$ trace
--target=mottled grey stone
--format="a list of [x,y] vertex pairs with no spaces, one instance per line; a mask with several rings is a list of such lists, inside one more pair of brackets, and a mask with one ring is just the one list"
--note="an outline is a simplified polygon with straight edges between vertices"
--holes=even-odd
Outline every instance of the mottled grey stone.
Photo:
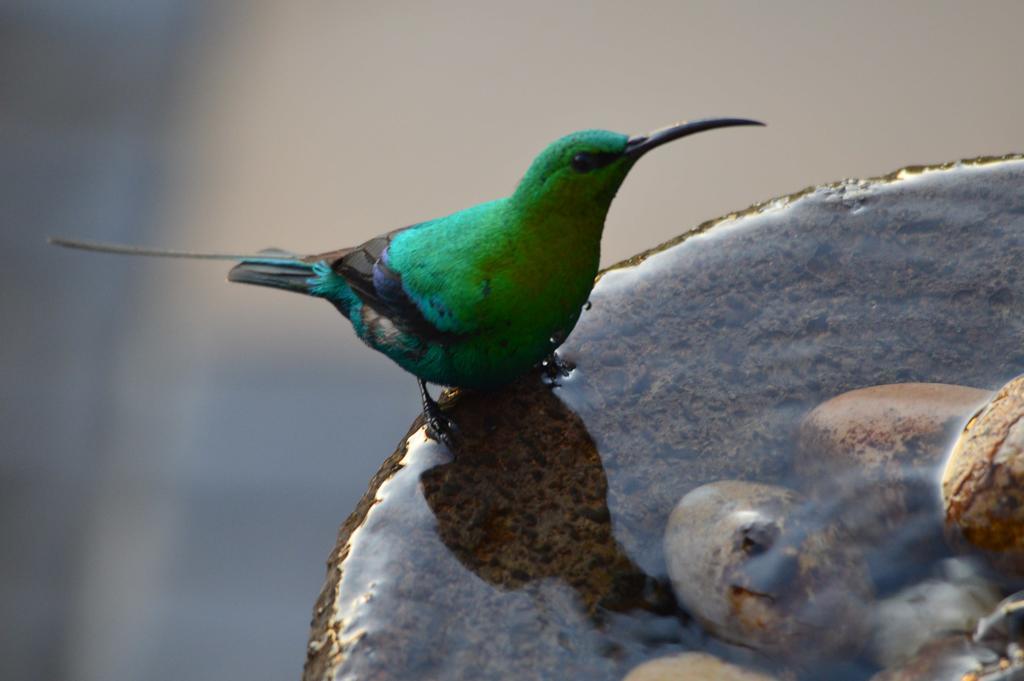
[[[714,222],[605,272],[592,293],[592,302],[559,354],[576,369],[554,388],[537,372],[496,393],[461,393],[448,405],[462,432],[455,455],[423,439],[419,422],[374,478],[365,497],[342,527],[313,622],[305,679],[378,679],[621,678],[641,661],[697,648],[749,667],[763,661],[708,637],[672,602],[660,541],[669,514],[683,493],[718,478],[798,485],[789,475],[800,419],[827,398],[864,386],[905,382],[939,382],[994,389],[1024,368],[1024,159],[1010,157],[898,172],[886,178],[817,187]],[[815,678],[866,679],[873,669],[840,661],[801,672]],[[875,582],[908,581],[877,571]]]

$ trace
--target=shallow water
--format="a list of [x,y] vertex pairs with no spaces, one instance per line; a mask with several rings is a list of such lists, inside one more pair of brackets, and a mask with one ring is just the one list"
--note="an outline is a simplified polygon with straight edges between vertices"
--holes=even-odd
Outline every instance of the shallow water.
[[[770,659],[710,637],[679,608],[668,585],[662,539],[669,513],[685,492],[716,479],[739,479],[800,487],[790,468],[800,419],[823,400],[856,388],[887,383],[939,382],[995,389],[1024,368],[1024,159],[959,164],[939,170],[909,170],[878,181],[841,183],[780,199],[702,227],[700,233],[608,271],[598,282],[578,325],[558,353],[574,370],[554,386],[535,372],[500,393],[459,395],[451,410],[462,431],[456,457],[414,430],[406,444],[388,460],[342,531],[316,611],[306,678],[564,678],[619,679],[644,659],[686,649],[704,649],[739,663],[771,666]],[[928,502],[868,557],[876,592],[882,595],[926,575],[947,553]],[[867,679],[875,668],[856,659],[796,668],[806,678]],[[834,500],[819,513],[858,523],[857,495]]]

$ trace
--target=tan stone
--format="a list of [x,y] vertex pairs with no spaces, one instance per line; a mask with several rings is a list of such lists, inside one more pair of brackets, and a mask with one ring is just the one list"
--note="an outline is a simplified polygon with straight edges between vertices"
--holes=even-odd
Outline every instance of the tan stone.
[[965,422],[972,412],[993,395],[990,391],[956,385],[932,383],[906,383],[874,386],[846,392],[823,403],[809,413],[802,423],[800,434],[801,456],[797,459],[803,469],[826,468],[832,472],[850,467],[887,477],[898,475],[901,468],[907,465],[939,465],[943,454],[943,435],[952,423]]
[[1006,384],[978,414],[968,422],[951,453],[942,477],[942,495],[946,514],[947,534],[953,545],[962,549],[972,548],[984,551],[1001,570],[1018,575],[1024,574],[1024,376],[1019,376]]
[[858,538],[870,542],[887,539],[893,529],[906,524],[908,509],[921,508],[922,499],[930,505],[936,494],[934,486],[937,472],[955,434],[978,407],[991,397],[992,392],[964,386],[932,383],[907,383],[872,386],[844,393],[823,403],[810,412],[801,423],[798,452],[793,465],[797,473],[818,496],[836,499],[847,507],[847,522]]
[[776,678],[735,666],[709,654],[694,652],[660,658],[646,662],[635,668],[625,677],[625,681],[771,681]]
[[721,481],[700,487],[685,495],[672,512],[665,535],[664,550],[671,583],[680,603],[709,631],[722,638],[776,657],[804,661],[856,651],[866,638],[867,611],[873,601],[872,590],[863,560],[841,526],[829,519],[793,491],[769,485],[738,481]]

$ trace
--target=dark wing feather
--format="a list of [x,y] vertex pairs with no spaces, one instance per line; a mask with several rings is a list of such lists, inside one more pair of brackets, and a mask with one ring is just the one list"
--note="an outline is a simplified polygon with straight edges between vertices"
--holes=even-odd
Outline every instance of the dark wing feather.
[[374,304],[388,301],[380,299],[380,294],[376,289],[374,283],[374,271],[391,240],[389,235],[372,239],[355,248],[331,264],[332,270],[344,278],[365,303]]
[[427,320],[414,300],[409,297],[402,286],[401,275],[388,266],[386,252],[394,236],[410,227],[405,227],[372,239],[356,247],[309,257],[308,261],[314,262],[325,261],[337,275],[343,277],[362,302],[378,313],[386,317],[402,331],[431,342],[452,343],[459,335],[440,330]]

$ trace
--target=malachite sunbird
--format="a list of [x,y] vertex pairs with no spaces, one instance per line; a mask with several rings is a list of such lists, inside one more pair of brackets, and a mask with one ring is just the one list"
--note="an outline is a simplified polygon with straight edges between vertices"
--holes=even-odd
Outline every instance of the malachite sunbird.
[[640,157],[662,144],[699,132],[730,126],[764,125],[749,119],[720,118],[690,121],[636,137],[603,130],[576,131],[552,143],[536,157],[511,196],[470,207],[450,215],[401,228],[356,246],[314,255],[303,255],[272,249],[253,255],[238,255],[165,251],[55,239],[50,241],[62,246],[125,254],[236,260],[227,280],[287,290],[325,299],[349,319],[358,337],[418,378],[426,423],[433,437],[448,441],[452,425],[426,390],[426,383],[487,390],[506,384],[553,354],[574,327],[589,296],[598,270],[601,237],[608,209],[623,180]]

